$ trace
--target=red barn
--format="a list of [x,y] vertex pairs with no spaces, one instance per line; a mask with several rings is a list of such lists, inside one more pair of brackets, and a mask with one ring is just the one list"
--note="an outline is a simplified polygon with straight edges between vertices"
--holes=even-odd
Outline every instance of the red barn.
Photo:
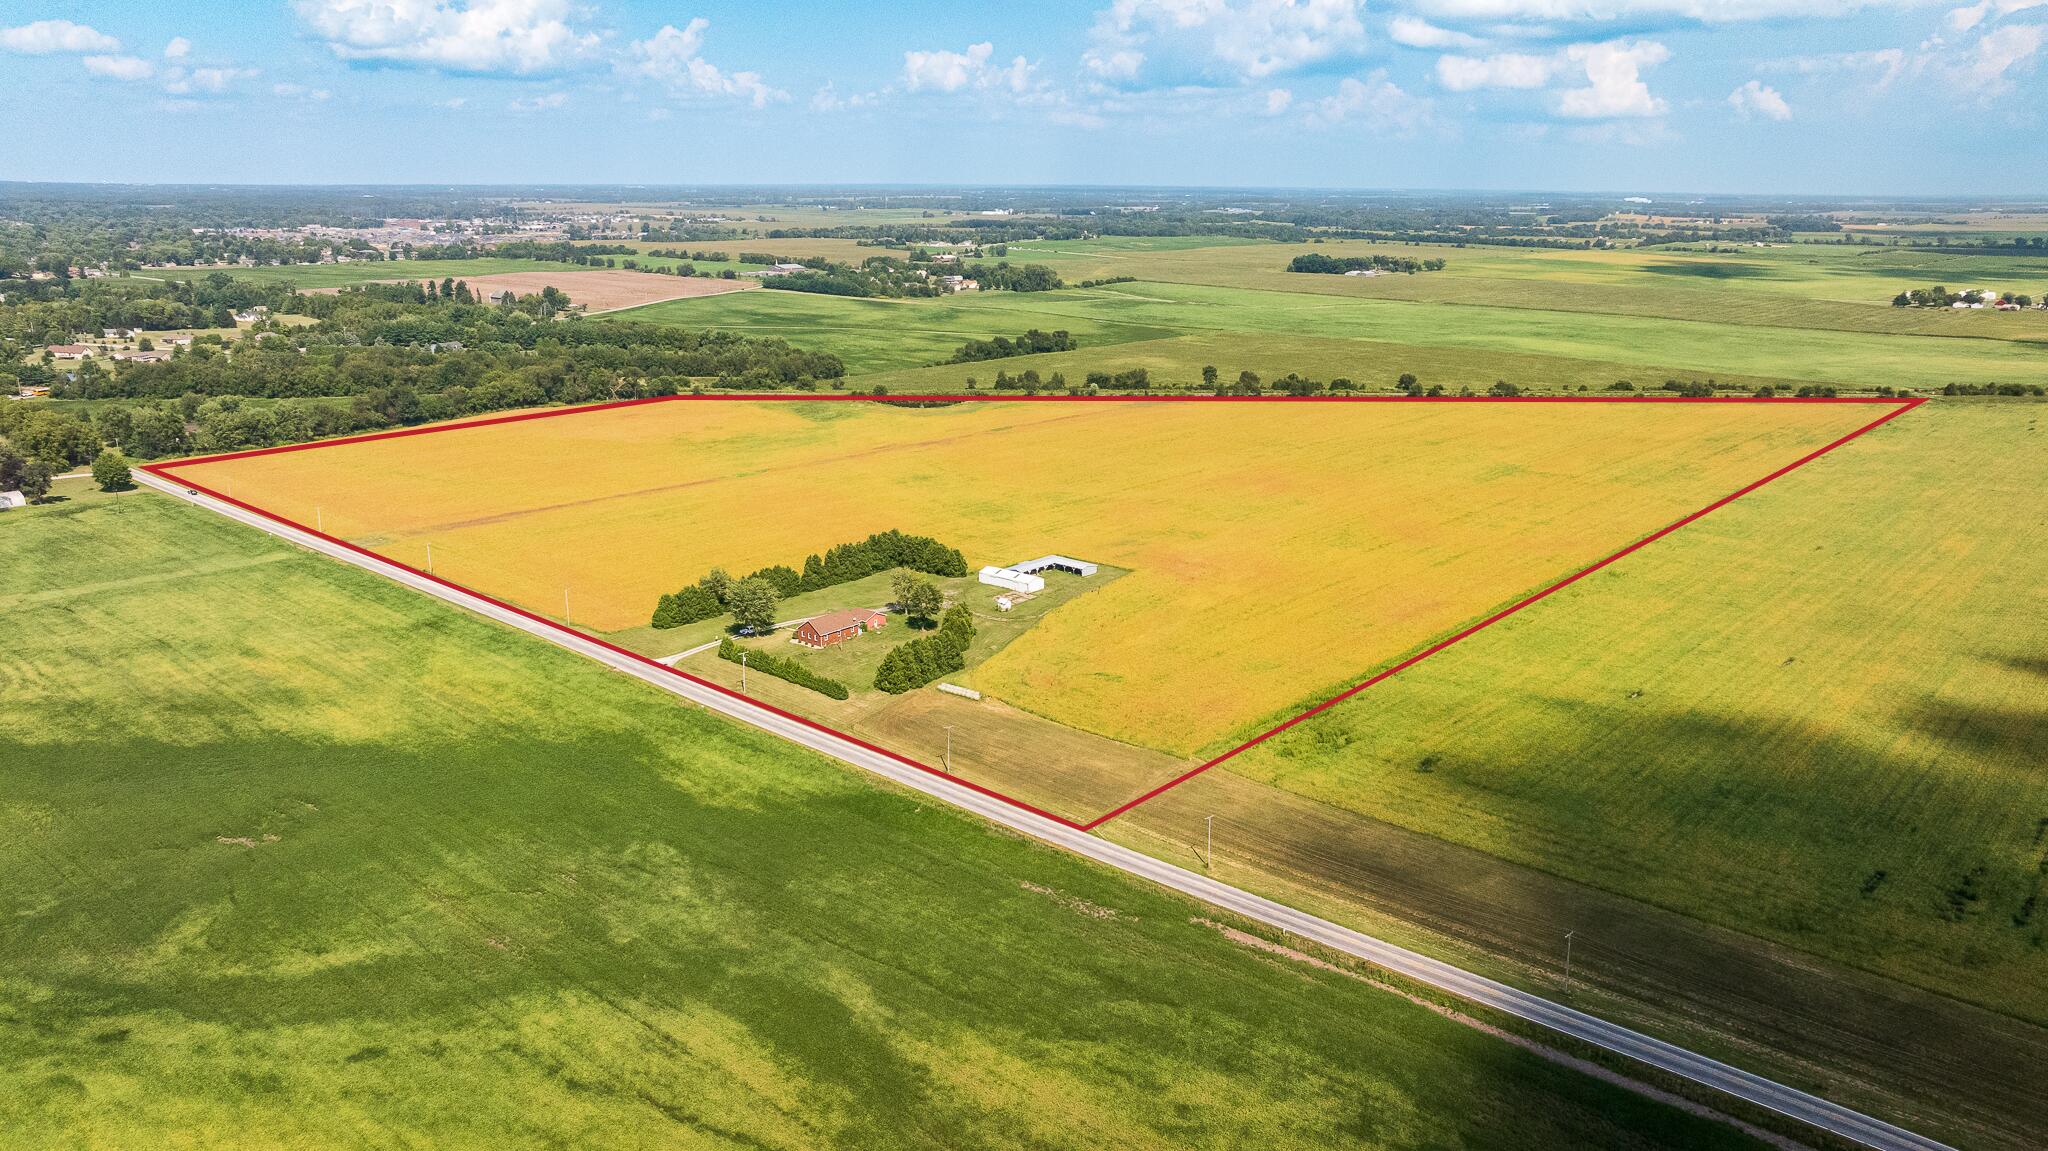
[[795,630],[794,642],[815,648],[822,648],[842,643],[857,637],[866,631],[880,629],[886,625],[886,614],[868,609],[847,609],[807,619]]

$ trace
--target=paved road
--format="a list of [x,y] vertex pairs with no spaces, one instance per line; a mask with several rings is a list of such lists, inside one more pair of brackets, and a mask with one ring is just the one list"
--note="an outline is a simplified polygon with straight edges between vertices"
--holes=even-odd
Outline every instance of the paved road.
[[920,770],[874,750],[687,679],[651,661],[644,661],[372,556],[367,555],[137,469],[137,481],[536,636],[698,704],[1033,837],[1251,919],[1316,942],[1479,1005],[1513,1015],[1883,1151],[1952,1151],[1944,1144],[1801,1091],[1239,889],[1031,813],[947,779]]

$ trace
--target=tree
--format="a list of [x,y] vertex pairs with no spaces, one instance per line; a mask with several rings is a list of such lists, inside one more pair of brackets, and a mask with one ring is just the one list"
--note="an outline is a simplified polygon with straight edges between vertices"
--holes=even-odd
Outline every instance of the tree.
[[1418,378],[1412,373],[1401,373],[1397,381],[1397,387],[1404,391],[1412,391],[1418,385]]
[[944,607],[944,596],[938,587],[930,581],[910,572],[901,572],[892,580],[892,593],[897,606],[914,622],[930,623]]
[[721,568],[713,568],[698,582],[723,605],[729,605],[729,595],[735,581]]
[[779,600],[773,584],[763,578],[751,577],[732,583],[727,590],[726,605],[738,626],[756,633],[763,633],[773,629]]
[[0,437],[0,490],[15,490],[19,488],[22,475],[27,463],[26,459],[16,451],[6,439]]
[[130,476],[130,461],[117,450],[105,449],[96,456],[91,466],[91,472],[94,480],[103,491],[125,490],[133,486]]
[[18,478],[19,489],[30,502],[40,502],[49,493],[53,473],[48,464],[41,460],[31,459],[25,463]]
[[1219,376],[1218,369],[1213,365],[1205,365],[1201,371],[1203,386],[1213,390],[1217,384]]

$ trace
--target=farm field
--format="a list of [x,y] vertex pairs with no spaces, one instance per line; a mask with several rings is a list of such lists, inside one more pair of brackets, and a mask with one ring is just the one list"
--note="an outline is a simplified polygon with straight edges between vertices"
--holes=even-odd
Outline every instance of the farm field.
[[[177,476],[304,520],[418,567],[432,544],[436,573],[551,615],[569,590],[572,619],[608,631],[642,624],[658,598],[714,567],[744,572],[892,528],[933,536],[966,552],[970,569],[1060,550],[1133,572],[1073,602],[961,679],[1014,705],[1080,729],[1181,755],[1219,749],[1302,700],[1327,696],[1371,667],[1579,567],[1883,415],[1883,406],[1751,404],[976,404],[922,411],[869,403],[719,401],[647,405],[182,467]],[[540,467],[556,479],[544,488],[506,482],[513,471]],[[775,509],[735,520],[734,508]]]
[[[222,269],[237,278],[264,283],[287,282],[302,290],[332,288],[363,283],[397,280],[452,277],[462,279],[487,275],[521,274],[544,271],[589,272],[590,267],[573,263],[492,257],[464,259],[401,261],[358,261],[345,264],[288,265]],[[170,278],[186,279],[205,274],[215,269],[163,269]]]
[[1128,1147],[1327,1146],[1367,1133],[1379,1147],[1761,1147],[1737,1133],[1547,1061],[1339,971],[1252,947],[1190,903],[981,826],[460,612],[147,492],[0,514],[0,911],[0,1146],[221,1144],[480,1147],[603,1140],[621,1148],[729,1143],[853,1147],[1094,1146],[1110,1124]]
[[757,287],[757,281],[656,275],[635,270],[586,268],[578,271],[540,271],[481,275],[465,281],[473,292],[482,295],[507,289],[521,296],[538,294],[551,285],[567,294],[573,304],[580,304],[592,312],[606,312],[660,302],[722,294]]
[[[841,356],[858,385],[863,375],[942,362],[966,340],[1018,334],[1028,328],[1067,329],[1087,347],[1186,335],[1342,339],[1453,352],[1539,356],[1587,361],[1581,382],[1597,390],[1614,380],[1600,369],[1618,363],[1682,379],[1767,378],[1852,387],[1937,388],[1948,382],[2048,384],[2048,358],[2036,342],[1757,325],[1747,319],[1699,320],[1544,308],[1335,296],[1298,281],[1341,281],[1346,278],[1274,272],[1287,280],[1279,290],[1150,281],[1043,293],[980,292],[941,300],[850,300],[777,292],[657,305],[620,314],[627,318],[772,336]],[[1007,364],[974,364],[984,374],[1035,366],[1020,356]],[[2003,315],[1990,317],[2048,333],[2048,321]],[[1888,321],[1898,309],[1873,309]]]
[[2048,874],[2048,694],[2039,655],[2048,638],[2048,611],[2037,591],[2048,574],[2048,527],[2038,495],[2048,478],[2040,404],[1931,404],[1790,476],[1231,763],[1232,770],[1290,791],[1893,976],[2048,1025],[2048,922],[2037,909]]

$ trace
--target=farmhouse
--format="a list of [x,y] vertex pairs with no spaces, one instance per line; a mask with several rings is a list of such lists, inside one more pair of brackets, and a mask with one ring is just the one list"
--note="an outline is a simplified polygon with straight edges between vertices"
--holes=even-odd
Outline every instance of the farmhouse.
[[85,358],[91,356],[91,349],[84,345],[72,344],[50,346],[45,349],[53,358],[61,360],[73,360]]
[[1014,569],[986,566],[979,571],[979,583],[1005,589],[1010,591],[1034,594],[1044,590],[1045,583],[1042,577],[1021,572]]
[[867,609],[846,609],[810,618],[804,621],[795,631],[793,642],[820,649],[842,643],[857,637],[867,631],[878,630],[886,625],[886,616],[883,612]]

